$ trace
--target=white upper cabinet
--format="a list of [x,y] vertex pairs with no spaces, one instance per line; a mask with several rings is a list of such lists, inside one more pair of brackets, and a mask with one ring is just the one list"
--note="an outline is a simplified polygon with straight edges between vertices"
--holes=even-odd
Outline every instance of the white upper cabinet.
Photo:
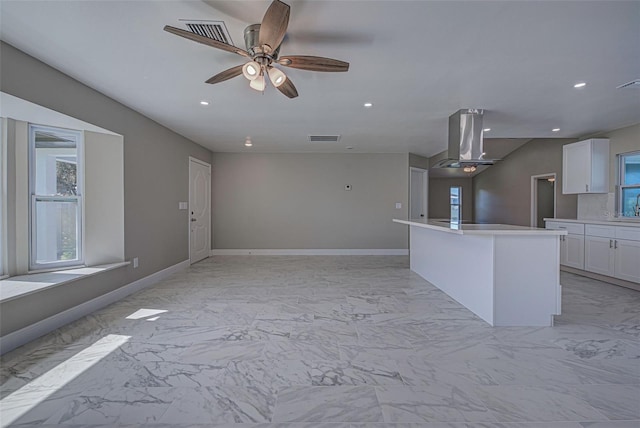
[[605,193],[609,192],[609,139],[590,139],[563,146],[563,194]]

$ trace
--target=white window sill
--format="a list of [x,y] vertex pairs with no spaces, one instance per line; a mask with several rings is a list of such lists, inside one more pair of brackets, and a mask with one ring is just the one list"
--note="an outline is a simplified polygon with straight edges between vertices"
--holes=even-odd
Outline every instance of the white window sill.
[[0,280],[0,302],[5,302],[11,300],[49,288],[68,283],[104,272],[119,268],[130,264],[129,261],[121,262],[90,267],[53,271],[49,272],[9,277],[8,279]]

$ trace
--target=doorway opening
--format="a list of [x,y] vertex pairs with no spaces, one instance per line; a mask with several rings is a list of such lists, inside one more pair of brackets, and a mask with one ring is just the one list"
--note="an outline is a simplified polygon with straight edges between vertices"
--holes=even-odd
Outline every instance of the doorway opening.
[[410,167],[410,189],[409,212],[409,219],[423,219],[427,218],[428,210],[428,170],[414,167]]
[[210,256],[211,246],[211,165],[190,156],[189,161],[189,251],[190,263],[193,264]]
[[556,218],[556,173],[549,173],[547,174],[536,175],[531,177],[531,227],[545,228],[544,218]]

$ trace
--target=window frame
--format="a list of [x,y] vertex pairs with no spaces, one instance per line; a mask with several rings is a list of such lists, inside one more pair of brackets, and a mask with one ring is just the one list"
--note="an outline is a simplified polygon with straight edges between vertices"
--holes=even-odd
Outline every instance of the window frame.
[[[29,165],[28,169],[29,193],[29,271],[43,271],[80,266],[84,266],[84,204],[83,200],[84,186],[84,136],[82,131],[50,126],[29,123],[28,130],[28,159]],[[36,194],[36,158],[35,135],[38,131],[61,133],[74,137],[76,144],[76,182],[77,190],[75,196],[63,196],[41,195]],[[37,262],[37,225],[36,204],[41,201],[48,202],[76,202],[77,206],[76,223],[77,258],[67,261]]]
[[[450,187],[449,193],[450,211],[450,223],[462,223],[462,197],[463,187],[459,185],[454,185]],[[454,188],[459,190],[457,192],[458,203],[456,204],[452,202],[452,191]],[[454,220],[453,215],[453,206],[458,206],[458,216],[457,220]]]
[[618,159],[618,175],[617,179],[618,183],[617,188],[617,205],[618,217],[626,219],[640,219],[640,217],[632,215],[626,216],[623,207],[624,203],[623,198],[624,189],[640,189],[640,182],[631,184],[632,183],[627,184],[625,181],[625,158],[633,156],[640,156],[640,150],[631,152],[621,153],[617,155]]

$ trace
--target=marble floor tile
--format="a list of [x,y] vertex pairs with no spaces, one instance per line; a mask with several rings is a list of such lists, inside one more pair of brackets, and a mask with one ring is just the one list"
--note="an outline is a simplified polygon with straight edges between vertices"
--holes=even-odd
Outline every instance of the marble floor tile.
[[278,402],[273,418],[273,422],[296,422],[300,421],[321,422],[382,422],[383,418],[374,387],[366,386],[348,386],[320,387],[291,387],[281,389],[278,394]]
[[307,368],[313,386],[365,385],[403,385],[403,380],[401,377],[396,363],[392,361],[371,363],[363,362],[335,361],[303,361]]
[[[236,361],[250,360],[262,358],[265,347],[272,341],[248,340],[227,341],[223,340],[213,340],[194,344],[183,348],[176,358],[169,361],[178,361],[191,364],[209,364]],[[290,343],[287,341],[274,341],[274,343]]]
[[[351,425],[352,428],[438,428],[583,428],[578,422],[566,422],[522,423],[477,422],[422,422],[420,423],[374,423],[364,424],[356,423]],[[629,427],[620,427],[627,428]]]
[[581,428],[637,428],[640,424],[640,418],[639,420],[625,421],[617,421],[595,422],[581,422],[580,425]]
[[311,379],[308,368],[304,362],[299,360],[263,360],[234,361],[228,364],[219,382],[222,385],[249,386],[259,386],[270,389],[275,390],[281,387],[293,385],[303,385],[307,386],[311,385]]
[[481,401],[487,407],[499,422],[522,422],[587,421],[604,421],[609,419],[602,412],[590,405],[588,401],[578,396],[574,387],[569,388],[521,386],[485,386],[477,388],[477,395]]
[[618,339],[606,337],[595,337],[593,338],[563,338],[555,340],[554,343],[566,350],[571,352],[576,356],[583,359],[597,359],[620,358],[640,359],[640,343],[636,340]]
[[441,384],[432,386],[382,386],[376,387],[376,393],[386,422],[429,422],[438,421],[461,422],[493,422],[497,420],[478,397],[474,394],[454,386]]
[[610,419],[615,420],[640,420],[640,385],[581,385],[574,388],[578,396],[583,399]]
[[340,354],[337,342],[324,341],[320,340],[290,340],[286,341],[269,341],[264,344],[263,355],[265,359],[276,360],[285,360],[289,359],[296,360],[336,360],[340,359]]
[[269,422],[272,417],[276,399],[275,394],[270,390],[252,386],[238,387],[228,386],[202,388],[182,390],[176,400],[174,400],[160,419],[160,422],[173,425],[189,423],[196,424],[202,424],[237,423],[252,423]]
[[225,375],[227,367],[227,361],[217,365],[209,364],[187,364],[172,362],[147,362],[137,366],[135,372],[124,384],[125,387],[188,387],[192,388],[199,387],[214,386],[221,383],[220,379]]
[[410,270],[406,256],[216,256],[201,262],[165,280],[0,357],[0,425],[56,427],[249,428],[640,428],[640,292],[561,272],[563,312],[553,327],[492,327]]
[[48,424],[74,424],[87,425],[102,424],[114,426],[122,424],[142,424],[158,422],[160,418],[168,409],[175,396],[180,392],[171,388],[118,388],[103,392],[97,390],[83,392],[64,404],[44,422]]

